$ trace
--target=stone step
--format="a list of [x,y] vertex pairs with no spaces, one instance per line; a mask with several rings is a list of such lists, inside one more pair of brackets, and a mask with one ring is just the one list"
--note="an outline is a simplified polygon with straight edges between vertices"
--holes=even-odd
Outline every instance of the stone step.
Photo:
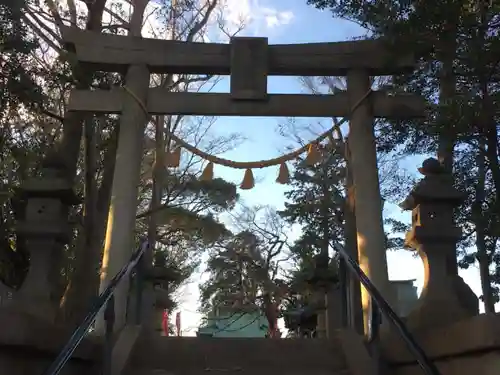
[[140,338],[131,354],[128,368],[165,370],[175,375],[202,374],[227,372],[247,375],[265,372],[270,373],[270,369],[278,370],[281,375],[300,375],[304,374],[331,375],[335,371],[346,369],[346,360],[342,349],[338,340],[302,339],[264,339],[212,338],[170,337],[151,336]]

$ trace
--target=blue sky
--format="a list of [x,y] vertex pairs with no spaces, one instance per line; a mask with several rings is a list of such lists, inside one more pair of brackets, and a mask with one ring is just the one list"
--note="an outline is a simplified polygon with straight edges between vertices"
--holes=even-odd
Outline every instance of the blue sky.
[[[247,9],[253,19],[240,35],[268,37],[270,44],[283,44],[317,42],[327,42],[347,40],[364,35],[365,31],[355,24],[346,21],[335,19],[327,12],[321,12],[306,4],[306,0],[274,0],[260,1],[246,0]],[[277,126],[288,119],[282,118],[227,117],[218,119],[212,128],[213,134],[225,134],[238,132],[245,138],[244,142],[235,149],[220,156],[237,161],[251,161],[278,157],[290,142],[277,133]],[[239,192],[247,205],[271,205],[279,209],[283,207],[286,186],[275,184],[278,167],[254,171],[257,183],[252,190]],[[408,250],[387,252],[389,275],[391,280],[416,279],[416,284],[420,289],[423,279],[423,267],[420,259],[414,257]],[[184,335],[192,335],[200,317],[196,312],[198,295],[198,283],[192,282],[182,292],[180,311],[182,310]],[[297,77],[269,77],[268,82],[268,93],[298,93],[304,91]],[[215,175],[239,184],[243,176],[243,171],[216,166]],[[477,267],[472,267],[468,270],[459,272],[476,293],[480,295],[480,286]],[[411,213],[401,213],[399,208],[392,203],[387,203],[384,213],[385,217],[391,216],[409,222]],[[423,158],[410,158],[403,161],[403,167],[411,172],[416,171]],[[217,92],[229,92],[229,78],[221,81],[213,90]]]

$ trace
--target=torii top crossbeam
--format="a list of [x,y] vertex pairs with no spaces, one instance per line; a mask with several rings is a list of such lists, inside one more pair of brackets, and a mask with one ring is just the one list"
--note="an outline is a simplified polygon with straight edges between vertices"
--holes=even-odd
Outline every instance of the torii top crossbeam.
[[[348,93],[343,92],[333,95],[267,94],[267,79],[269,75],[298,75],[307,76],[322,75],[326,76],[345,75],[354,70],[361,70],[371,75],[385,75],[403,73],[413,68],[413,57],[394,58],[387,49],[385,43],[379,40],[285,45],[267,45],[267,38],[232,38],[231,44],[196,43],[103,34],[70,28],[63,28],[63,37],[67,45],[76,52],[77,61],[92,70],[126,72],[127,67],[134,65],[146,65],[150,73],[231,74],[231,94],[215,93],[173,92],[164,88],[152,88],[148,90],[147,111],[151,114],[167,114],[221,116],[273,116],[348,117],[353,105]],[[111,90],[73,90],[68,107],[70,111],[109,113],[122,113],[125,91],[118,88]],[[415,95],[401,95],[390,96],[378,91],[371,94],[372,115],[377,118],[403,118],[420,117],[423,113],[424,101]]]
[[119,72],[124,72],[127,66],[134,64],[146,64],[151,73],[175,73],[227,75],[231,73],[231,63],[235,42],[242,39],[255,40],[265,43],[264,62],[268,75],[293,76],[345,76],[348,71],[354,69],[367,70],[371,76],[393,75],[413,71],[415,62],[412,55],[396,56],[388,50],[386,43],[381,40],[366,40],[339,42],[278,45],[267,45],[267,38],[232,38],[232,44],[186,42],[104,34],[99,34],[74,28],[64,27],[62,31],[64,41],[74,46],[79,62],[89,64],[96,70]]

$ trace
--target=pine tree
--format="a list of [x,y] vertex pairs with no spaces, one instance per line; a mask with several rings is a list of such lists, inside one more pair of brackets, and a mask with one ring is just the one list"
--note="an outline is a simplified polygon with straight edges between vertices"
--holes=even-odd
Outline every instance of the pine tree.
[[[343,155],[328,147],[322,147],[321,158],[315,163],[311,164],[304,160],[298,160],[294,166],[294,170],[291,180],[291,189],[284,194],[288,200],[285,204],[285,209],[279,213],[288,222],[301,225],[301,235],[295,242],[291,248],[294,266],[289,275],[290,288],[291,292],[288,298],[288,303],[283,308],[288,328],[295,331],[298,323],[301,329],[311,329],[315,326],[317,310],[315,307],[317,302],[317,281],[337,282],[336,262],[330,262],[330,251],[332,242],[338,242],[344,244],[345,235],[344,228],[344,207],[345,203],[344,188],[345,165]],[[300,296],[299,300],[296,295]]]
[[302,227],[302,234],[296,243],[295,250],[306,259],[312,256],[328,250],[331,241],[343,241],[344,234],[343,229],[343,207],[344,203],[343,182],[345,167],[343,156],[338,153],[325,149],[322,153],[321,158],[317,164],[309,165],[305,160],[299,160],[295,163],[290,185],[291,189],[284,194],[287,199],[284,210],[279,213],[284,219],[291,223],[299,223]]

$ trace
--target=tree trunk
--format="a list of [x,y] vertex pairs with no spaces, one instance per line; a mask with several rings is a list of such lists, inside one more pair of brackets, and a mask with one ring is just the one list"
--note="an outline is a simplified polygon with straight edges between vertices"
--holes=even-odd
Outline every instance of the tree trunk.
[[[141,266],[143,271],[150,270],[153,264],[154,251],[156,247],[158,220],[159,208],[161,204],[163,189],[163,180],[165,164],[165,134],[164,130],[165,122],[165,116],[157,116],[155,120],[155,158],[153,168],[153,179],[151,200],[149,209],[153,213],[149,216],[148,225],[148,237],[149,247],[141,261]],[[154,314],[154,290],[152,285],[149,283],[143,286],[143,297],[141,311],[142,321],[149,329],[153,329],[159,322],[152,321]],[[158,265],[165,264],[160,261]],[[136,287],[142,287],[137,284]]]
[[[160,266],[165,265],[164,257],[154,259],[157,239],[158,219],[159,209],[162,200],[164,188],[164,178],[166,161],[165,158],[166,149],[170,142],[165,140],[165,115],[156,116],[155,127],[155,156],[153,168],[152,179],[153,179],[151,200],[149,210],[151,214],[148,221],[148,242],[149,246],[141,260],[139,267],[142,271],[142,275],[150,269],[154,264]],[[137,322],[140,319],[147,328],[152,331],[159,322],[154,321],[155,311],[155,299],[154,288],[151,283],[140,285],[136,283],[135,288],[142,288],[142,291],[137,291],[136,296],[141,296],[142,301],[135,301],[143,306],[137,308],[136,313],[140,313],[141,317],[136,317]],[[177,1],[172,0],[170,9],[171,39],[175,41],[175,20]],[[174,76],[170,74],[162,78],[162,87],[170,85]],[[141,19],[133,22],[142,22],[142,16]],[[162,286],[167,290],[168,286]]]
[[87,137],[86,152],[86,175],[91,171],[92,176],[86,176],[87,184],[85,206],[85,230],[79,236],[75,251],[75,258],[73,272],[61,302],[64,319],[71,325],[79,324],[88,310],[93,300],[98,295],[100,260],[102,256],[102,251],[107,221],[107,214],[110,202],[112,179],[114,171],[119,126],[117,124],[111,135],[109,145],[105,153],[103,164],[103,173],[101,185],[98,191],[95,182],[95,171],[96,163],[95,156],[88,155],[96,150],[95,143],[90,141]]
[[[482,100],[481,110],[479,119],[477,160],[478,176],[475,201],[473,207],[473,218],[476,228],[476,240],[477,258],[479,266],[484,305],[486,314],[495,314],[495,304],[490,272],[491,257],[488,253],[486,241],[487,231],[487,222],[483,206],[486,198],[485,186],[487,173],[486,166],[486,158],[488,158],[488,164],[492,173],[493,181],[496,189],[496,204],[497,210],[493,210],[493,215],[500,213],[500,176],[499,165],[497,156],[497,134],[496,125],[492,103],[489,90],[489,79],[491,75],[487,67],[489,65],[483,60],[484,52],[479,55],[478,71],[480,88]],[[487,27],[488,29],[487,11],[483,3],[480,6],[480,27],[478,28],[477,43],[477,50],[482,51],[485,42]]]
[[485,197],[485,177],[486,173],[485,168],[485,163],[483,151],[480,148],[477,153],[477,159],[478,177],[476,189],[476,195],[473,210],[474,208],[474,220],[476,228],[476,239],[477,257],[479,265],[481,283],[483,295],[483,300],[485,308],[485,312],[488,314],[495,314],[494,300],[491,285],[490,273],[489,269],[490,261],[487,250],[485,238],[486,236],[486,230],[482,207]]
[[[440,130],[437,155],[439,160],[447,173],[453,174],[453,167],[454,149],[456,138],[456,128],[454,123],[450,123],[450,119],[456,118],[450,112],[456,93],[456,78],[454,72],[453,62],[456,55],[456,31],[450,31],[447,41],[442,44],[439,58],[442,64],[442,68],[440,74],[440,95],[439,97],[440,107],[438,115],[438,119],[440,126]],[[451,274],[458,275],[458,266],[456,253],[452,253],[447,258],[447,266]],[[449,27],[454,29],[454,25]]]
[[[75,112],[70,112],[65,115],[64,119],[62,140],[60,146],[60,151],[65,161],[68,168],[69,178],[74,179],[76,175],[78,161],[80,153],[80,146],[83,128],[82,124],[84,117],[83,113]],[[100,32],[102,27],[102,16],[104,11],[106,0],[95,0],[91,2],[85,2],[88,10],[88,16],[86,26],[86,30]],[[88,89],[93,75],[92,71],[78,67],[75,72],[76,84],[76,89]]]
[[[67,112],[64,117],[61,142],[58,146],[58,151],[62,159],[66,163],[67,173],[67,178],[72,181],[76,178],[78,162],[80,156],[82,135],[84,126],[82,126],[86,115],[79,112]],[[96,0],[91,2],[86,2],[88,12],[88,16],[86,26],[86,30],[100,32],[102,27],[102,17],[104,10],[106,0]],[[93,77],[93,72],[81,67],[77,67],[73,73],[76,81],[75,89],[88,89]],[[66,316],[67,293],[77,281],[70,279],[65,289],[66,290],[59,302],[63,315]],[[79,248],[87,244],[87,240],[77,238],[76,249],[76,263],[83,250]],[[55,264],[60,264],[65,253],[61,252],[57,259],[53,259]],[[94,210],[88,206],[86,198],[85,211]],[[88,229],[90,224],[96,226],[88,221],[92,219],[87,219],[85,225]],[[60,284],[60,277],[53,282]],[[73,270],[80,266],[77,262],[73,268]],[[85,271],[91,272],[89,268]],[[86,254],[82,255],[85,259]]]
[[447,34],[443,37],[443,41],[438,47],[438,58],[442,65],[439,78],[440,86],[439,102],[440,106],[438,117],[438,122],[440,126],[440,130],[438,142],[438,150],[437,154],[439,160],[447,172],[453,174],[453,155],[456,138],[456,133],[455,124],[450,122],[449,118],[455,118],[451,114],[450,109],[456,96],[456,80],[453,63],[456,56],[456,26],[448,20],[445,24],[445,31]]
[[480,135],[485,137],[485,141],[480,152],[484,152],[484,156],[487,158],[487,162],[495,188],[495,196],[493,206],[489,210],[491,217],[491,223],[490,228],[497,233],[500,231],[500,165],[498,156],[500,151],[498,143],[499,136],[498,131],[497,124],[495,120],[495,111],[493,101],[490,95],[488,83],[489,72],[484,72],[481,78],[482,82],[481,87],[483,104],[481,112],[482,118],[480,122],[481,126]]
[[[320,257],[322,263],[329,265],[329,240],[330,235],[329,218],[330,214],[328,206],[331,196],[330,198],[329,186],[323,184],[321,187],[322,192],[321,203],[321,211],[322,223],[321,227],[322,235],[322,245]],[[321,307],[317,314],[317,321],[316,332],[318,338],[326,338],[328,325],[327,322],[328,314],[327,310]],[[328,285],[326,290],[320,289],[315,291],[317,300],[321,304],[322,301],[327,309],[329,304],[327,301],[328,295],[328,290],[334,286]],[[328,170],[327,166],[323,165],[322,168],[323,181],[326,181]]]

